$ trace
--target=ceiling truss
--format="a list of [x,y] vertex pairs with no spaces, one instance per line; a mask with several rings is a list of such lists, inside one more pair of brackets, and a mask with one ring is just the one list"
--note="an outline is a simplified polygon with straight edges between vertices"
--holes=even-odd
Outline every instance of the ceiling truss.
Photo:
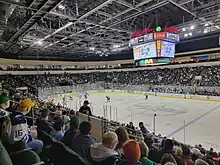
[[23,0],[19,2],[11,0],[0,0],[0,2],[15,6],[15,9],[6,22],[5,26],[0,26],[4,31],[1,37],[5,52],[21,55],[30,56],[53,56],[62,54],[64,56],[71,56],[74,58],[85,58],[86,56],[110,54],[115,44],[125,48],[124,50],[128,49],[128,44],[131,33],[137,30],[158,25],[166,26],[173,26],[179,28],[181,37],[186,33],[180,29],[184,28],[188,28],[192,25],[197,26],[196,30],[193,32],[195,36],[205,35],[204,30],[215,32],[219,30],[220,20],[219,0],[131,0],[97,0],[92,2],[89,0],[34,0],[30,3]]

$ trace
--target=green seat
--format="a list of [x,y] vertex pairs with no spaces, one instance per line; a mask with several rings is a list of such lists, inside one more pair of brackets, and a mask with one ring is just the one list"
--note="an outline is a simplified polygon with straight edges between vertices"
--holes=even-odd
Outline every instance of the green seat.
[[0,164],[8,165],[12,165],[12,163],[8,153],[2,143],[0,139]]
[[10,153],[10,156],[13,163],[13,165],[31,165],[39,163],[42,163],[39,157],[35,152],[30,149],[32,148],[25,148],[25,149],[18,151]]

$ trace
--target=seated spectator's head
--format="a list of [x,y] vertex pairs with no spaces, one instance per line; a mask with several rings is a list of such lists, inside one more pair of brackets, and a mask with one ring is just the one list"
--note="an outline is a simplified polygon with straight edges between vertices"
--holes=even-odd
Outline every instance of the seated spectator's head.
[[18,111],[24,114],[24,115],[30,112],[31,108],[35,106],[35,105],[32,101],[31,99],[23,99],[22,101],[21,99],[19,106]]
[[144,139],[144,138],[143,134],[141,130],[137,130],[136,134],[138,142],[139,141],[143,141]]
[[0,108],[5,109],[6,109],[10,106],[9,97],[5,94],[1,94],[0,97]]
[[70,118],[74,116],[75,115],[75,111],[73,110],[71,110],[69,116],[70,114]]
[[161,160],[160,164],[163,165],[177,165],[176,161],[173,156],[172,154],[164,154],[164,155],[161,159]]
[[129,136],[125,128],[124,127],[120,127],[116,129],[115,132],[117,134],[119,143],[118,144],[116,148],[122,148],[124,144],[129,138]]
[[183,152],[181,147],[177,146],[175,149],[175,154],[178,156],[182,156]]
[[140,141],[139,144],[140,149],[141,153],[141,157],[148,157],[149,149],[145,142],[144,141]]
[[195,165],[209,165],[207,162],[201,159],[197,159],[195,162]]
[[79,126],[80,133],[84,135],[89,135],[91,131],[92,127],[91,123],[87,121],[83,121]]
[[190,154],[190,149],[188,147],[184,146],[182,147],[183,155],[184,156],[190,156],[191,152]]
[[67,115],[67,111],[65,110],[63,110],[62,113],[62,115]]
[[70,125],[71,129],[73,129],[74,130],[79,128],[80,120],[78,116],[73,116],[70,121]]
[[139,122],[139,126],[141,129],[144,125],[144,123],[143,122]]
[[50,114],[50,110],[46,108],[44,108],[41,113],[41,118],[47,120],[48,120],[49,114]]
[[129,122],[129,126],[133,126],[133,122]]
[[144,142],[145,142],[147,146],[151,147],[154,142],[153,138],[151,137],[145,137]]
[[108,132],[104,134],[103,138],[102,143],[104,147],[109,148],[114,150],[116,147],[118,143],[118,138],[116,133],[114,132]]
[[139,145],[138,144],[135,140],[127,140],[124,145],[123,148],[124,155],[126,160],[130,163],[135,163],[139,161],[140,159],[141,154]]
[[64,121],[62,119],[58,119],[55,121],[54,128],[56,131],[61,131],[64,125]]
[[173,141],[170,139],[166,139],[164,142],[164,146],[163,146],[165,150],[169,151],[173,151]]
[[89,101],[87,100],[85,100],[83,104],[84,106],[88,106],[89,105]]
[[203,148],[201,148],[200,151],[204,156],[206,154],[206,150]]

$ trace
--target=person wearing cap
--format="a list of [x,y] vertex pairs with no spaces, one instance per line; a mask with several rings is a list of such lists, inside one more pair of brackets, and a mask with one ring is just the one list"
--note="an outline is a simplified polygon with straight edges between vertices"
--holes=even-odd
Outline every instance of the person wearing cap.
[[26,117],[24,116],[30,112],[31,108],[35,106],[31,99],[23,99],[22,101],[21,99],[18,109],[14,112],[12,113],[11,118],[12,129],[11,130],[10,138],[9,142],[12,144],[17,144],[21,142],[27,143],[29,147],[31,147],[36,153],[40,153],[43,147],[43,142],[39,140],[35,139],[37,138],[37,133],[36,129],[32,129],[30,133],[29,130]]
[[5,110],[8,108],[9,108],[10,105],[9,98],[7,95],[3,94],[1,95],[0,96],[0,112],[5,112],[3,113],[9,114],[9,112]]
[[91,110],[89,106],[87,105],[89,105],[89,101],[87,100],[85,100],[83,104],[84,105],[80,107],[79,112],[85,114],[90,115],[88,116],[92,116]]

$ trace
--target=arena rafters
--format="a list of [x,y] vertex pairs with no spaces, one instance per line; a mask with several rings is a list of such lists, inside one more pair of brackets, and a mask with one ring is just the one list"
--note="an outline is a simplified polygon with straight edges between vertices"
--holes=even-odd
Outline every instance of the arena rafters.
[[85,59],[92,56],[106,56],[110,55],[115,51],[125,51],[129,49],[128,42],[130,38],[130,34],[138,30],[150,27],[163,26],[172,26],[178,28],[182,39],[186,38],[199,36],[219,30],[218,19],[218,1],[182,0],[178,1],[170,0],[161,0],[157,1],[149,0],[97,0],[92,3],[88,0],[76,0],[72,1],[66,0],[50,0],[46,1],[38,0],[28,1],[0,0],[1,12],[7,13],[1,19],[1,46],[2,54],[9,56],[13,55],[15,58],[34,59],[51,59],[74,60]]

